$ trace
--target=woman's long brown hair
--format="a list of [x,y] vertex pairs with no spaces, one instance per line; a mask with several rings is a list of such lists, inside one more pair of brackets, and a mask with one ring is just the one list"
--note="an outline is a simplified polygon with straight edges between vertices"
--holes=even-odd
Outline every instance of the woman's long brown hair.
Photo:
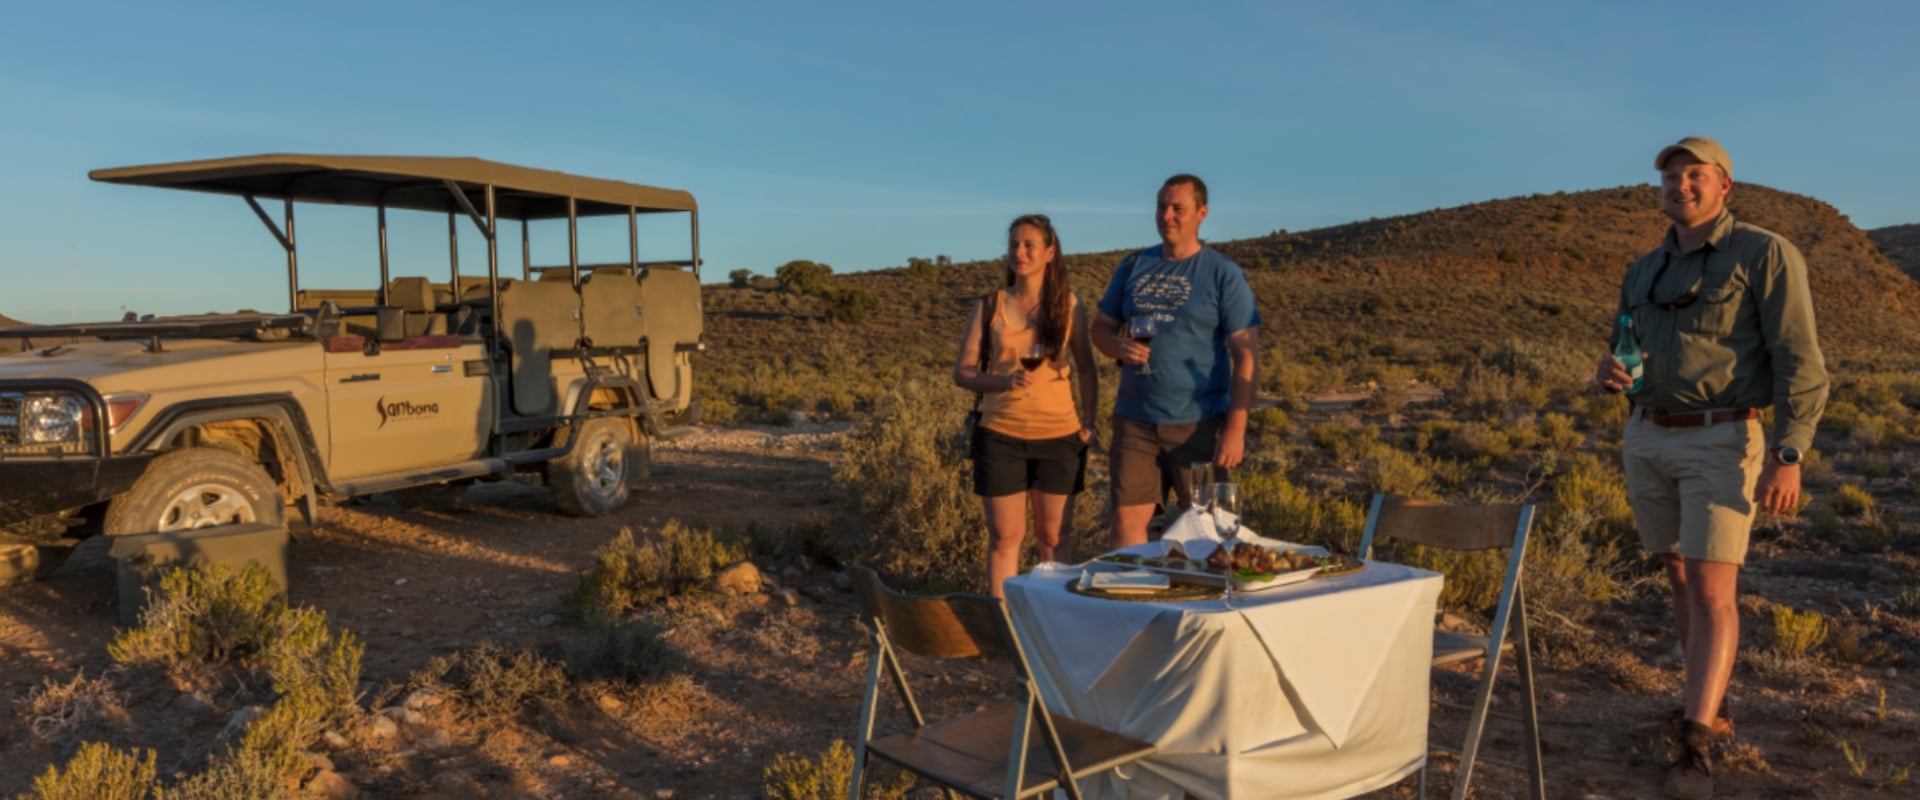
[[[1040,340],[1045,346],[1050,357],[1063,352],[1071,318],[1071,296],[1058,235],[1048,217],[1040,214],[1028,214],[1015,219],[1007,229],[1010,239],[1020,226],[1030,226],[1042,233],[1045,244],[1055,251],[1046,265],[1042,283],[1039,326]],[[1017,280],[1010,264],[1007,270],[1006,286],[1012,288]]]

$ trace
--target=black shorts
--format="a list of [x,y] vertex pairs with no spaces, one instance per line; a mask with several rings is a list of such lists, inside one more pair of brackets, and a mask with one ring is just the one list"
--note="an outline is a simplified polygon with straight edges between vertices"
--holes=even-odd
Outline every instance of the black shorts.
[[998,497],[1022,493],[1030,489],[1037,489],[1043,493],[1065,495],[1076,494],[1083,491],[1088,448],[1077,433],[1058,438],[1034,440],[1016,438],[982,427],[977,430],[973,443],[973,476],[974,494],[986,497]]

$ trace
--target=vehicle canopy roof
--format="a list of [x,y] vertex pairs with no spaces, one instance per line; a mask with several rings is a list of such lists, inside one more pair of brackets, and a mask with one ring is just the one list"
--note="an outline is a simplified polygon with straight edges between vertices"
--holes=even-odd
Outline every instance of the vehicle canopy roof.
[[687,192],[518,166],[468,157],[277,154],[260,155],[93,170],[91,179],[107,182],[309,202],[441,212],[459,211],[458,201],[448,192],[447,180],[474,190],[493,185],[498,217],[521,220],[567,218],[569,198],[573,198],[579,216],[661,212],[695,212],[695,199]]

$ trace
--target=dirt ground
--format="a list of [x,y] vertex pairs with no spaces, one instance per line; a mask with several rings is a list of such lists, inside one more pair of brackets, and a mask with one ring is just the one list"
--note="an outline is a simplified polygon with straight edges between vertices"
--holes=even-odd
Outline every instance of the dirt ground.
[[[598,797],[671,799],[760,797],[764,767],[782,752],[814,756],[853,733],[867,660],[852,601],[829,566],[796,561],[758,565],[800,595],[791,608],[766,596],[695,599],[668,609],[669,639],[692,663],[690,684],[666,693],[608,691],[500,728],[428,714],[448,740],[377,745],[357,736],[328,754],[339,772],[367,797]],[[539,486],[506,484],[475,488],[455,510],[408,511],[378,503],[325,508],[320,531],[297,534],[290,577],[294,601],[315,606],[366,642],[365,679],[369,697],[436,657],[484,642],[554,653],[579,627],[562,615],[561,602],[596,549],[625,527],[647,532],[672,519],[699,526],[785,525],[832,512],[839,499],[830,474],[840,428],[712,429],[653,449],[653,476],[625,510],[609,518],[584,521],[560,516]],[[1733,696],[1741,743],[1722,759],[1719,796],[1729,798],[1920,798],[1920,781],[1874,790],[1868,780],[1880,770],[1920,761],[1920,696],[1909,659],[1897,667],[1814,666],[1796,691],[1782,691],[1736,673]],[[1677,703],[1681,679],[1654,605],[1592,622],[1593,641],[1617,653],[1612,670],[1544,671],[1540,690],[1550,797],[1656,798],[1665,751],[1652,725]],[[45,582],[0,590],[0,682],[8,710],[44,680],[108,672],[114,615],[110,566],[97,544]],[[183,687],[124,675],[127,717],[94,732],[94,738],[158,749],[162,774],[195,768],[237,707],[232,698],[214,691],[203,708],[181,703]],[[1832,612],[1866,607],[1865,560],[1810,556],[1762,537],[1742,599],[1747,641],[1761,628],[1768,600]],[[10,797],[69,750],[28,737],[24,721],[12,715],[0,731],[0,797]],[[924,702],[938,709],[972,702],[1000,673],[969,664],[908,663]],[[1521,773],[1489,765],[1475,778],[1478,798],[1520,796]],[[1438,693],[1464,699],[1471,684],[1464,677],[1441,676]],[[1488,746],[1493,755],[1514,754],[1516,738],[1495,727]],[[1436,711],[1436,735],[1452,736],[1459,717]],[[1839,741],[1857,750],[1866,778],[1855,778]],[[1371,797],[1413,797],[1412,781]],[[1438,757],[1437,788],[1446,789],[1450,762]],[[1514,695],[1503,694],[1497,705],[1514,709]]]

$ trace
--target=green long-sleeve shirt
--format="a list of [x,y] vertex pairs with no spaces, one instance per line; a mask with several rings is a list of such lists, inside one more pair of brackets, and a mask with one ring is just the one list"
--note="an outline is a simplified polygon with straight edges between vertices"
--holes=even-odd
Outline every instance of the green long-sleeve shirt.
[[[1806,265],[1800,252],[1784,238],[1764,229],[1735,221],[1730,213],[1721,213],[1705,246],[1683,254],[1676,232],[1670,228],[1661,246],[1636,260],[1625,274],[1611,342],[1619,341],[1619,315],[1630,315],[1646,359],[1641,390],[1631,395],[1634,404],[1668,412],[1773,407],[1773,444],[1808,449],[1830,388],[1817,338]],[[1697,288],[1697,297],[1688,305],[1684,299]]]

